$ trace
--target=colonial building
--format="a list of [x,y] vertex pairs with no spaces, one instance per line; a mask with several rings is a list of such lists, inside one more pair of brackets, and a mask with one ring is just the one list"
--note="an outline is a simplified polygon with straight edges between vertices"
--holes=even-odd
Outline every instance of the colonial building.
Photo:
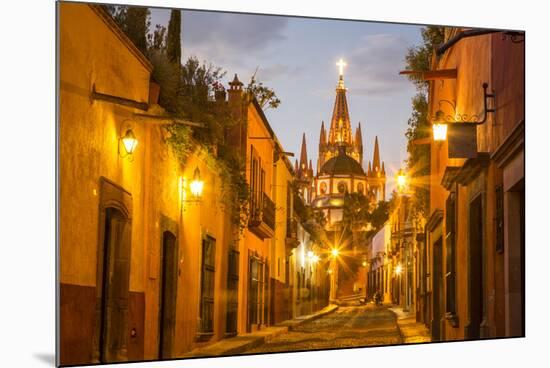
[[434,341],[524,335],[524,197],[524,35],[518,32],[478,31],[449,27],[445,32],[445,42],[434,53],[430,64],[431,72],[423,75],[429,82],[429,113],[434,123],[443,124],[447,131],[431,144],[430,205],[426,228],[426,243],[419,255],[421,262],[419,290],[424,307],[419,317],[430,329]]
[[[228,311],[225,291],[231,262],[230,250],[234,239],[229,214],[221,209],[221,176],[204,160],[208,153],[198,149],[191,153],[185,165],[181,164],[166,143],[167,133],[163,126],[174,121],[166,118],[163,109],[157,104],[158,87],[151,79],[152,65],[100,6],[90,4],[60,3],[59,8],[60,60],[60,93],[59,120],[60,138],[60,227],[59,250],[60,310],[60,363],[66,365],[173,358],[201,344],[218,340],[225,336]],[[192,200],[189,183],[197,176],[202,177],[203,189],[200,201]]]
[[319,296],[327,294],[322,288],[326,275],[317,264],[318,246],[295,218],[294,209],[301,201],[294,202],[294,171],[257,101],[246,94],[237,77],[230,84],[227,102],[224,94],[216,94],[218,104],[225,103],[240,124],[227,132],[227,137],[246,163],[246,180],[250,188],[249,215],[243,232],[235,223],[225,201],[232,196],[216,163],[217,155],[196,145],[183,163],[169,144],[170,131],[165,126],[190,123],[170,117],[158,103],[159,87],[152,78],[153,66],[101,6],[91,4],[59,3],[60,66],[60,101],[59,110],[60,154],[59,226],[60,364],[70,365],[163,359],[182,357],[222,339],[256,330],[294,316],[313,312],[325,305]]

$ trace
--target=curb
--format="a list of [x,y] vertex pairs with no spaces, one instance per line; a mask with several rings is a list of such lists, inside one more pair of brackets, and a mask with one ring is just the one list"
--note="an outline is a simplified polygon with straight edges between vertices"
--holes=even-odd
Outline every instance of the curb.
[[[277,329],[270,333],[265,333],[265,335],[255,336],[250,336],[242,335],[241,338],[249,339],[249,341],[244,342],[240,345],[230,348],[216,350],[214,346],[207,346],[203,349],[198,349],[198,351],[190,352],[183,355],[182,358],[197,357],[215,357],[231,355],[237,355],[261,345],[281,334],[291,331],[296,327],[301,325],[306,322],[312,321],[336,311],[339,307],[336,305],[331,305],[318,312],[298,320],[297,319],[285,321],[270,327]],[[218,343],[222,342],[226,339],[222,339]]]
[[331,304],[320,311],[311,315],[309,315],[302,319],[295,319],[283,322],[275,326],[284,326],[288,327],[288,330],[291,331],[295,328],[307,322],[309,322],[334,312],[339,309],[339,305]]
[[394,315],[396,324],[396,327],[400,337],[400,344],[404,344],[405,342],[405,337],[401,329],[398,320],[399,322],[399,317],[396,312],[395,312],[389,308],[385,308],[389,311]]

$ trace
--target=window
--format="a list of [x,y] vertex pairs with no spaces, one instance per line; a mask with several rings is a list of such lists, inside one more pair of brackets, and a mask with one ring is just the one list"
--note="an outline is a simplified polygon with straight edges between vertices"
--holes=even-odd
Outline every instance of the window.
[[344,181],[340,181],[337,185],[337,189],[339,193],[343,193],[347,191],[347,186],[345,182]]
[[365,193],[364,192],[364,187],[363,183],[359,182],[357,186],[357,191],[361,194]]
[[327,186],[326,182],[321,182],[320,187],[320,192],[321,194],[325,194],[327,190]]
[[495,188],[495,210],[496,214],[495,219],[496,225],[495,223],[496,229],[496,241],[495,248],[496,246],[496,251],[500,253],[504,251],[504,194],[502,185],[500,185]]
[[456,234],[456,202],[455,193],[451,193],[446,202],[446,223],[445,221],[446,231],[445,241],[446,249],[446,271],[445,275],[446,289],[446,311],[448,316],[451,317],[456,314],[456,269],[455,265],[456,249]]
[[207,236],[203,239],[202,246],[202,259],[201,292],[200,317],[200,333],[205,334],[212,334],[213,332],[214,291],[215,259],[215,240],[212,236]]

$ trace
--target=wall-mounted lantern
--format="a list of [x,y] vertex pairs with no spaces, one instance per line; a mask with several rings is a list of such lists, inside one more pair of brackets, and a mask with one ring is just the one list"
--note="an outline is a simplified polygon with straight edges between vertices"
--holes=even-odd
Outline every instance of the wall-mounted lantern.
[[138,141],[131,127],[127,125],[123,135],[122,133],[119,139],[118,152],[121,158],[128,157],[130,161],[133,161],[133,154],[136,148]]
[[[494,93],[487,93],[488,84],[483,82],[482,86],[483,90],[484,106],[483,119],[476,115],[458,114],[456,111],[456,104],[448,100],[440,100],[438,110],[432,118],[432,124],[433,140],[440,143],[448,139],[449,146],[449,158],[465,158],[476,157],[477,153],[477,132],[476,127],[486,122],[489,113],[495,113],[495,108],[488,108],[488,100],[496,98]],[[447,115],[442,111],[441,106],[444,103],[450,104],[453,115]]]
[[202,195],[204,187],[204,182],[201,178],[200,171],[197,166],[194,171],[193,178],[190,182],[186,177],[180,177],[180,193],[181,199],[183,204],[188,203],[199,203],[202,199]]
[[190,185],[190,187],[191,193],[195,200],[199,200],[202,198],[202,194],[204,186],[204,182],[201,178],[200,173],[200,171],[198,167],[196,167],[194,173],[193,179]]

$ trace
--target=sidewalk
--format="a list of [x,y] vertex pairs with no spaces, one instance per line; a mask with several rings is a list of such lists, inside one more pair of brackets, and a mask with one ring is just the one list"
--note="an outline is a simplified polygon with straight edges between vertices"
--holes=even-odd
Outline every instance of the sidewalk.
[[268,327],[256,332],[240,335],[230,338],[223,339],[210,345],[200,348],[195,349],[180,356],[180,358],[216,356],[223,356],[240,354],[244,352],[259,346],[273,338],[281,334],[285,333],[302,324],[316,319],[333,312],[339,308],[335,305],[330,305],[313,314],[299,317],[291,320],[288,320],[276,325]]
[[404,312],[402,308],[398,307],[389,307],[388,310],[392,311],[396,315],[399,332],[401,335],[404,343],[414,343],[431,342],[431,337],[429,332],[425,325],[419,322],[417,322],[414,313],[408,312]]

